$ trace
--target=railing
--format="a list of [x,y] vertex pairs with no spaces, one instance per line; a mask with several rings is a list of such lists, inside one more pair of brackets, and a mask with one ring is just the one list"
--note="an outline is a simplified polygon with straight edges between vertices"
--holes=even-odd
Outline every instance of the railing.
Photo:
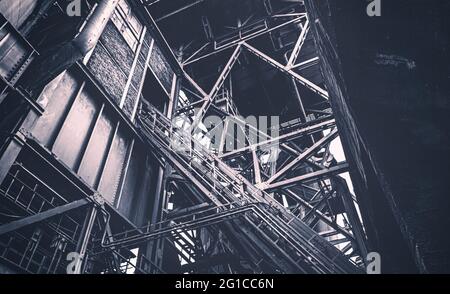
[[258,189],[219,159],[183,130],[177,129],[170,120],[153,108],[149,112],[141,114],[138,120],[142,135],[146,138],[154,153],[162,157],[197,188],[207,200],[215,205],[214,214],[200,217],[213,210],[202,211],[183,217],[196,217],[191,220],[177,218],[160,223],[149,225],[135,232],[125,232],[114,235],[110,243],[104,238],[103,247],[110,248],[121,246],[128,246],[164,236],[177,229],[190,230],[206,225],[214,224],[238,217],[244,220],[258,232],[260,237],[267,242],[300,272],[335,273],[359,272],[360,270],[352,261],[334,246],[309,227],[270,196]]
[[[27,273],[65,273],[67,263],[64,253],[69,248],[75,248],[81,231],[82,222],[67,214],[62,214],[50,219],[45,220],[45,225],[39,225],[31,229],[29,227],[9,233],[0,236],[0,258],[14,265]],[[31,216],[65,205],[69,202],[46,184],[20,163],[15,163],[3,182],[0,186],[0,198],[4,205],[8,204],[15,208],[14,213],[19,215],[10,217],[19,218]]]
[[243,27],[239,29],[235,32],[230,33],[223,36],[214,41],[214,47],[216,51],[227,46],[231,43],[235,43],[252,37],[268,30],[269,26],[268,25],[267,20],[261,20],[254,23]]
[[136,273],[139,274],[166,274],[166,272],[164,271],[155,264],[153,262],[143,255],[139,255],[136,265]]
[[[67,200],[61,196],[55,191],[49,187],[21,164],[15,163],[0,187],[0,197],[3,197],[13,204],[19,207],[28,215],[33,215],[67,204]],[[60,218],[58,222],[50,224],[52,228],[57,231],[69,240],[73,240],[75,243],[75,237],[79,232],[81,225],[71,217],[63,215],[64,219]],[[68,226],[72,229],[67,229]]]

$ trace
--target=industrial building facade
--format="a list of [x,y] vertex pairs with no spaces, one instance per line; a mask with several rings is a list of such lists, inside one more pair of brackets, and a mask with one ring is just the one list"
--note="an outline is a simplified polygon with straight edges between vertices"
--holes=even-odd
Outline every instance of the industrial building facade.
[[[406,213],[437,200],[411,197],[408,203],[402,201],[387,159],[378,154],[382,149],[372,143],[374,128],[364,124],[349,98],[362,93],[346,86],[349,81],[339,31],[345,25],[338,1],[230,0],[102,0],[98,1],[32,0],[2,0],[0,4],[1,33],[0,38],[0,273],[66,274],[132,273],[147,274],[178,273],[366,273],[379,257],[382,261],[382,272],[448,272],[448,237],[442,237],[437,248],[437,234],[425,228],[444,226],[449,218],[435,206],[431,217]],[[386,67],[397,61],[409,71],[421,65],[409,60],[392,58],[379,53],[374,66]]]

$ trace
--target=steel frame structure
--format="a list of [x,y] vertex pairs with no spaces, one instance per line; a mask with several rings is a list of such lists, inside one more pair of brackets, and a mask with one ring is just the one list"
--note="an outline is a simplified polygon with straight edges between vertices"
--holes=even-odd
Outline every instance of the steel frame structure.
[[[183,249],[183,245],[194,243],[194,238],[187,237],[197,227],[220,227],[216,222],[231,222],[228,218],[239,218],[241,208],[246,212],[247,206],[236,208],[242,200],[231,195],[245,195],[248,188],[250,195],[245,201],[261,203],[277,208],[279,213],[289,215],[283,222],[287,230],[292,229],[293,221],[306,225],[326,242],[339,250],[357,268],[364,265],[364,257],[367,253],[364,229],[357,212],[357,206],[344,180],[339,175],[349,170],[347,162],[333,163],[329,144],[339,136],[332,115],[326,113],[311,120],[291,126],[280,136],[273,138],[256,130],[249,130],[266,139],[253,144],[246,140],[246,147],[231,151],[203,149],[199,151],[191,148],[193,142],[183,142],[188,150],[188,158],[171,148],[171,140],[183,140],[178,127],[152,107],[149,112],[141,112],[139,120],[141,131],[157,154],[166,160],[161,164],[170,166],[171,174],[166,184],[172,181],[188,185],[202,202],[206,201],[216,208],[207,207],[206,211],[214,210],[218,217],[196,219],[195,207],[183,209],[188,212],[181,218],[189,218],[186,222],[170,218],[170,213],[159,223],[147,226],[137,231],[123,232],[113,236],[114,242],[103,242],[103,248],[122,246],[164,238],[174,232],[183,232],[187,240],[176,245],[182,261],[192,265],[200,254]],[[240,121],[239,115],[230,95],[230,91],[225,84],[242,51],[246,50],[316,94],[320,100],[328,101],[328,91],[301,76],[301,70],[318,63],[318,56],[303,62],[297,60],[309,30],[309,20],[304,12],[286,15],[274,15],[275,18],[286,17],[291,18],[282,24],[248,36],[243,36],[239,29],[238,37],[221,46],[206,44],[180,64],[184,67],[234,47],[233,51],[211,90],[206,92],[183,69],[181,79],[187,86],[182,89],[193,94],[194,100],[177,108],[173,120],[181,116],[188,121],[190,134],[198,134],[200,125],[209,112],[221,113],[225,125]],[[301,23],[302,29],[285,65],[247,43],[252,39],[297,22]],[[296,268],[286,266],[281,259],[272,261],[276,264],[271,270],[286,272],[331,272],[340,266],[329,264],[328,268],[320,268],[318,259],[307,266]],[[275,142],[280,143],[283,162],[265,166],[261,161],[262,148]],[[341,202],[345,208],[340,212],[333,212],[332,201]],[[312,136],[322,133],[325,129],[330,132],[316,141]],[[231,107],[219,108],[219,96]],[[219,146],[224,146],[227,135],[225,127]],[[260,231],[261,235],[251,236],[259,242],[267,235]],[[305,140],[311,142],[306,148],[298,148]],[[282,248],[277,254],[288,255]],[[229,190],[228,184],[232,187],[227,197],[224,191]],[[266,212],[265,217],[270,218],[271,214]],[[281,196],[281,200],[275,200],[276,196]],[[288,200],[294,204],[286,206]],[[270,245],[277,245],[278,239]],[[208,135],[201,131],[201,136]],[[258,268],[255,263],[255,273]]]
[[[230,76],[243,51],[251,54],[313,93],[320,103],[328,103],[329,95],[327,90],[304,77],[301,72],[316,65],[319,61],[318,57],[300,61],[298,59],[309,32],[309,20],[303,8],[274,13],[255,24],[238,28],[230,35],[203,45],[191,55],[179,63],[180,72],[173,85],[168,111],[164,114],[152,106],[135,110],[136,132],[160,162],[161,167],[158,193],[161,200],[153,221],[142,228],[128,226],[126,230],[114,226],[110,208],[95,194],[82,192],[86,198],[70,200],[60,195],[20,162],[16,162],[0,188],[1,197],[21,208],[24,212],[18,219],[0,226],[1,259],[31,273],[60,273],[66,271],[61,266],[62,252],[68,247],[80,254],[80,262],[76,263],[73,273],[128,273],[131,267],[137,273],[164,273],[162,252],[168,248],[176,251],[185,272],[234,273],[244,272],[309,273],[361,273],[367,252],[364,228],[357,211],[358,206],[344,179],[339,175],[349,170],[349,163],[334,160],[329,147],[339,135],[333,114],[317,110],[313,115],[281,125],[276,137],[252,128],[246,129],[234,102]],[[294,24],[302,27],[284,64],[253,46],[251,41]],[[232,53],[210,91],[206,91],[186,72],[188,67],[203,59],[212,57],[231,49]],[[198,142],[209,135],[199,127],[210,113],[219,114],[225,126],[220,139],[219,150],[210,150]],[[227,129],[235,123],[245,135],[242,147],[226,151]],[[184,193],[186,203],[173,212],[168,207],[170,192]],[[270,162],[263,160],[269,146],[280,145],[278,160]],[[33,237],[20,252],[13,252],[11,244],[23,242],[26,238],[22,231],[31,230]],[[39,149],[32,137],[21,133],[21,143],[31,150]],[[132,263],[130,251],[138,247],[148,249],[149,254],[139,254],[137,263]],[[190,125],[188,133],[173,122],[180,117]],[[39,245],[43,242],[51,242],[54,252],[45,252]],[[179,100],[181,90],[190,92],[188,101],[183,104]],[[233,256],[235,261],[216,261],[219,255]],[[60,237],[48,241],[48,229]],[[173,141],[181,143],[185,151],[173,148]],[[257,143],[249,139],[254,136],[261,138]],[[159,1],[143,1],[148,6]],[[205,246],[211,239],[215,245]],[[48,264],[48,255],[53,258]]]
[[[198,217],[196,213],[189,213],[180,217],[194,220],[178,222],[180,218],[167,219],[164,223],[152,224],[134,231],[122,232],[112,236],[113,241],[107,242],[104,238],[102,247],[107,249],[133,245],[153,239],[160,234],[164,235],[176,231],[185,230],[189,231],[204,225],[212,226],[217,221],[223,222],[237,213],[233,208],[242,206],[247,210],[246,202],[254,205],[263,205],[261,209],[252,209],[253,214],[247,217],[246,221],[259,230],[263,226],[267,231],[258,232],[266,237],[275,234],[274,240],[270,238],[272,246],[277,244],[284,239],[286,248],[277,248],[276,270],[283,272],[325,273],[330,272],[358,272],[357,267],[350,259],[355,252],[351,252],[350,256],[345,257],[345,253],[354,247],[346,246],[343,253],[329,243],[313,230],[302,220],[268,194],[257,188],[249,181],[222,161],[215,155],[206,149],[198,150],[193,149],[187,154],[180,154],[175,150],[171,150],[171,139],[182,140],[183,136],[179,130],[174,131],[170,120],[153,108],[146,116],[141,116],[141,123],[148,141],[158,153],[162,157],[167,159],[168,163],[193,185],[206,200],[216,207],[212,209],[214,213],[211,218]],[[341,228],[336,234],[340,234],[341,230],[345,234],[343,242],[356,243],[352,233]],[[283,264],[280,253],[296,266]],[[318,245],[328,247],[327,252],[314,250]],[[294,250],[296,259],[289,255],[289,250]],[[191,141],[184,143],[186,147],[191,146]],[[256,222],[252,219],[255,215],[259,218]],[[302,250],[305,246],[309,248],[306,252]],[[212,211],[208,206],[207,211]],[[281,218],[276,217],[281,214]]]

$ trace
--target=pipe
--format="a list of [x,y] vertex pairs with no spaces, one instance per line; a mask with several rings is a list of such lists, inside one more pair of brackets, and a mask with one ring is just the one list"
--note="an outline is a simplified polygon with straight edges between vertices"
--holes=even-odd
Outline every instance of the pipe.
[[73,41],[73,45],[79,49],[82,56],[83,57],[91,51],[95,47],[109,20],[113,14],[119,1],[120,0],[102,0],[95,9],[93,13],[79,34],[75,37]]
[[76,251],[79,255],[79,259],[75,266],[74,274],[82,274],[84,270],[86,263],[87,258],[86,257],[89,241],[90,243],[92,230],[94,226],[98,211],[97,212],[97,207],[93,206],[93,207],[89,208],[88,212],[86,215],[82,230],[80,234],[80,238],[76,247]]
[[30,80],[35,80],[30,90],[39,90],[64,71],[69,68],[77,62],[81,60],[93,49],[94,49],[108,22],[115,10],[120,0],[101,0],[78,34],[76,35],[74,39],[67,43],[59,49],[55,53],[36,61],[36,63],[30,71]]

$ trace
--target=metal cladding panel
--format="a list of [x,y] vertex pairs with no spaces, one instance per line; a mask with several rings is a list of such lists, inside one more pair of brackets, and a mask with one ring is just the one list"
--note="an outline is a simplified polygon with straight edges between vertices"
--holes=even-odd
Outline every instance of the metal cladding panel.
[[139,226],[145,225],[147,222],[146,220],[150,219],[149,215],[152,210],[153,199],[151,194],[153,185],[153,181],[150,180],[153,174],[153,171],[149,165],[148,159],[144,161],[145,156],[145,152],[142,152],[143,157],[139,157],[142,163],[141,168],[139,171],[141,181],[140,182],[137,187],[138,190],[133,199],[134,208],[132,212],[132,218],[135,224]]
[[[51,149],[54,154],[74,172],[78,174],[89,186],[98,191],[110,204],[114,205],[122,186],[128,179],[124,179],[125,174],[139,176],[144,175],[148,178],[147,172],[142,169],[149,168],[139,163],[145,156],[145,152],[141,151],[136,159],[139,165],[133,165],[134,169],[127,168],[127,163],[129,159],[132,137],[123,126],[118,128],[119,122],[108,105],[103,106],[98,96],[87,82],[83,86],[82,77],[72,71],[67,71],[49,84],[43,92],[38,101],[45,109],[44,115],[37,120],[33,134],[41,143]],[[130,196],[125,196],[121,203],[130,207],[124,210],[130,215],[134,209],[133,204],[137,198],[142,198],[142,194],[137,187]],[[131,108],[136,100],[128,99],[134,103],[125,104],[125,108]],[[129,91],[133,93],[137,98],[137,92]]]
[[72,103],[81,87],[81,82],[74,74],[69,71],[63,74],[62,74],[50,83],[45,89],[39,98],[38,103],[45,108],[45,111],[36,124],[32,133],[41,143],[48,147],[51,147],[63,123]]
[[74,103],[56,140],[52,151],[69,167],[75,170],[81,159],[91,131],[95,123],[96,118],[100,108],[98,102],[93,99],[91,95],[84,89]]
[[108,148],[113,137],[114,133],[114,127],[113,123],[105,113],[103,113],[97,123],[91,137],[81,163],[78,173],[91,187],[96,187],[101,173],[103,164],[108,154]]
[[[14,31],[12,27],[2,22],[2,26],[0,30],[0,74],[6,81],[13,82],[15,76],[20,69],[22,65],[26,60],[28,56],[33,52],[32,48],[22,39],[18,33]],[[4,19],[0,16],[0,22]]]
[[15,28],[19,29],[22,24],[31,16],[34,10],[39,4],[39,0],[2,0],[0,3],[0,11],[5,17]]
[[[39,98],[38,102],[45,110],[43,116],[38,119],[33,132],[33,136],[50,149],[63,162],[76,173],[91,187],[99,192],[112,205],[116,204],[120,191],[128,189],[130,191],[129,185],[130,177],[145,177],[149,183],[143,187],[139,187],[139,183],[132,184],[132,192],[124,195],[121,204],[129,207],[120,209],[130,215],[138,208],[134,206],[138,199],[145,199],[148,195],[151,171],[145,171],[144,168],[151,168],[139,163],[147,156],[141,147],[139,155],[134,155],[134,160],[137,164],[130,164],[131,168],[126,165],[129,160],[132,137],[123,126],[118,128],[119,122],[108,105],[103,106],[99,97],[87,81],[83,84],[81,75],[70,70],[62,74],[47,86]],[[128,98],[124,106],[124,111],[129,110],[129,115],[135,105],[137,94],[132,85],[129,92],[135,99]],[[131,218],[140,223],[143,212],[138,209],[138,216]],[[124,185],[128,187],[120,189]]]
[[133,198],[136,193],[139,182],[140,172],[139,167],[140,169],[140,163],[143,159],[139,153],[138,149],[134,148],[129,166],[124,182],[122,196],[119,203],[117,203],[117,208],[118,206],[119,211],[125,215],[130,215],[132,211],[133,202]]
[[126,176],[123,183],[122,195],[119,203],[117,203],[117,207],[122,214],[129,216],[132,221],[137,225],[143,225],[145,222],[145,217],[151,209],[151,200],[153,183],[152,176],[154,174],[154,170],[150,164],[146,152],[141,145],[135,145],[130,161]]
[[124,170],[124,167],[130,144],[130,139],[126,132],[121,129],[120,128],[114,138],[108,157],[99,185],[98,190],[101,194],[110,204],[114,204],[117,195]]

